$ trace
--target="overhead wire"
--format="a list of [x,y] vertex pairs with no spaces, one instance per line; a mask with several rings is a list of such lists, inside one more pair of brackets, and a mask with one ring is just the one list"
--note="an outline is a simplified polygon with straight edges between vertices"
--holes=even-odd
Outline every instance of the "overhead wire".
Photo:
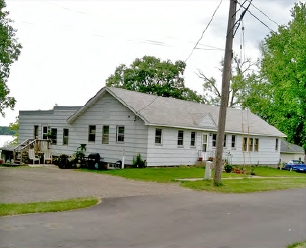
[[200,38],[198,40],[192,50],[188,57],[185,60],[185,64],[187,61],[191,56],[199,43],[203,37],[204,34],[210,25],[213,19],[221,4],[223,0],[220,0],[220,1],[217,7],[213,13],[213,14],[210,20],[203,31]]
[[266,14],[258,8],[252,3],[251,4],[252,6],[265,16],[271,21],[277,25],[278,26],[280,26],[277,22],[273,20]]

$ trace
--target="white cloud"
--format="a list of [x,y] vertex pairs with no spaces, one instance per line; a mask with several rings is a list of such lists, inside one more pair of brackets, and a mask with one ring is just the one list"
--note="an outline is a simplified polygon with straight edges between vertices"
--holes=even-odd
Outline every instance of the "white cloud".
[[[197,1],[99,1],[47,1],[7,0],[7,8],[10,12],[10,17],[16,22],[12,24],[18,30],[17,35],[23,46],[20,58],[12,67],[8,85],[11,90],[11,95],[18,99],[15,111],[6,110],[7,118],[0,118],[0,125],[7,125],[15,120],[19,110],[51,109],[55,103],[59,105],[82,105],[105,85],[105,81],[120,63],[131,64],[134,59],[146,55],[153,55],[162,59],[179,60],[185,60],[206,26],[219,2],[215,0]],[[202,82],[195,74],[198,68],[208,75],[220,77],[219,62],[223,58],[229,1],[223,1],[221,6],[204,36],[199,47],[188,60],[185,75],[186,86],[202,93]],[[269,33],[269,29],[249,14],[245,14],[245,49],[247,57],[258,57],[258,43]],[[290,10],[295,1],[289,0],[268,1],[258,0],[255,6],[281,25],[287,23],[290,18]],[[252,13],[257,16],[276,31],[277,26],[259,11],[251,7]],[[238,30],[235,40],[235,52],[239,54],[239,45],[240,35]],[[202,45],[214,46],[222,50],[203,50],[209,48]]]

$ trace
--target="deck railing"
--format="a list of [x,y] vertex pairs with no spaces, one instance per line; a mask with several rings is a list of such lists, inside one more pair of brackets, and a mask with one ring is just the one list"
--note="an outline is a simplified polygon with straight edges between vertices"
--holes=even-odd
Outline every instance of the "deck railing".
[[22,163],[23,156],[26,151],[27,153],[29,149],[32,147],[37,155],[39,152],[43,152],[49,148],[49,146],[50,140],[38,139],[27,139],[20,144],[15,147],[13,151],[14,159],[15,163],[16,162]]

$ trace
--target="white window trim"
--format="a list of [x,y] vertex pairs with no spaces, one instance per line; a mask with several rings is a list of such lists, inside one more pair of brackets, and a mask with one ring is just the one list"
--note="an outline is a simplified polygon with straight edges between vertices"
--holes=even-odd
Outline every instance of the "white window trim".
[[[125,141],[125,126],[121,125],[118,125],[116,128],[116,142],[119,143],[124,143]],[[119,141],[118,138],[119,140],[119,128],[121,128],[122,126],[124,131],[123,134],[121,132],[120,135],[121,136],[123,137],[123,141]]]
[[[178,130],[177,135],[177,146],[181,148],[182,147],[184,146],[184,131],[182,130]],[[179,133],[182,132],[183,135],[181,139],[179,136]],[[182,145],[178,144],[180,140],[182,141]]]
[[[155,134],[154,141],[155,145],[162,145],[163,130],[160,128],[155,128]],[[159,137],[158,135],[157,137],[156,132],[158,130],[162,131],[159,133],[161,133]],[[160,138],[160,143],[156,143],[156,138]]]

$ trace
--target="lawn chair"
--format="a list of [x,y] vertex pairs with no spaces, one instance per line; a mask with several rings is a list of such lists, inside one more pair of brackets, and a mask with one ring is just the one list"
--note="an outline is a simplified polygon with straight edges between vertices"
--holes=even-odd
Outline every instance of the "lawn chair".
[[52,164],[52,154],[50,149],[48,149],[44,151],[44,164],[46,164],[46,160],[51,162],[49,163]]
[[35,154],[34,149],[30,149],[28,150],[29,158],[29,159],[33,161],[33,164],[35,164],[35,161],[38,161],[38,165],[40,160],[39,157],[36,155]]

